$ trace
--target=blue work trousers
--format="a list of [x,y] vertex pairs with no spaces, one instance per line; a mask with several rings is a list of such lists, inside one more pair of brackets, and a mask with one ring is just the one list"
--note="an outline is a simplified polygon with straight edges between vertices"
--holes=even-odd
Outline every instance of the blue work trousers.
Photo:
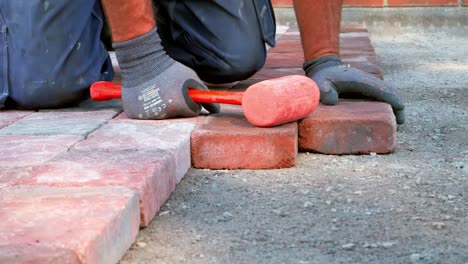
[[101,30],[103,26],[103,17],[99,1],[91,0],[70,1],[66,0],[0,0],[0,107],[8,98],[14,105],[27,109],[53,108],[71,105],[80,101],[88,94],[87,90],[92,83],[99,80],[111,80],[113,76],[112,66],[108,53],[100,39]]

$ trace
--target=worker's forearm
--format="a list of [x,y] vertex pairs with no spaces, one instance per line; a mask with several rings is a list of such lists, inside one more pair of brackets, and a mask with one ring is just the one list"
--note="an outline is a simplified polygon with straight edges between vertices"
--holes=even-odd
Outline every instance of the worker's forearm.
[[111,30],[113,42],[121,42],[141,36],[147,33],[155,27],[155,22],[152,4],[152,0],[101,0],[102,5]]
[[341,12],[342,0],[294,0],[294,7],[301,35],[302,45],[303,45],[305,61],[323,56],[332,55],[338,56],[339,52],[339,33],[341,18]]

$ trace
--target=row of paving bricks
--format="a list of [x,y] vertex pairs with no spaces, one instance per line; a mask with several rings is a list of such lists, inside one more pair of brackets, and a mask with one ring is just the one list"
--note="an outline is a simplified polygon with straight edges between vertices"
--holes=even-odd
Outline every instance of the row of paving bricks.
[[[243,118],[240,107],[224,106],[220,114],[192,118],[157,121],[128,120],[118,104],[100,104],[70,109],[34,112],[28,111],[0,111],[0,255],[0,263],[24,263],[31,260],[35,263],[115,263],[121,258],[134,241],[140,227],[148,225],[188,170],[192,167],[214,169],[270,169],[294,166],[299,150],[335,154],[370,153],[389,153],[395,148],[396,125],[391,109],[387,104],[375,102],[344,101],[333,107],[320,106],[312,115],[301,121],[270,128],[255,128]],[[301,67],[303,61],[298,30],[293,28],[281,36],[276,47],[270,50],[265,68],[250,79],[237,85],[234,89],[241,90],[260,80],[293,74],[303,74]],[[343,27],[342,40],[342,55],[346,62],[380,77],[380,72],[366,29],[360,26]]]
[[[298,151],[331,154],[352,154],[389,153],[394,150],[396,143],[396,122],[390,105],[380,102],[348,100],[342,100],[335,106],[326,106],[321,104],[310,116],[296,123],[291,123],[271,128],[260,128],[252,126],[243,116],[241,106],[223,106],[221,113],[208,116],[201,125],[197,126],[192,133],[192,166],[198,168],[221,169],[267,169],[284,168],[294,166]],[[275,47],[269,50],[265,67],[251,78],[236,85],[232,90],[244,90],[254,83],[267,79],[296,74],[303,75],[302,64],[304,60],[298,29],[293,28],[282,35]],[[365,27],[359,25],[342,27],[340,55],[344,63],[372,74],[382,79],[381,69],[377,64],[376,56]]]

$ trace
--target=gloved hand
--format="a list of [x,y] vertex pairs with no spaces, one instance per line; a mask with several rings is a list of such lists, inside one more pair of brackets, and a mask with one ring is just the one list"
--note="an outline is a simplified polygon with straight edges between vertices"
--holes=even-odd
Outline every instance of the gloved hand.
[[[129,118],[140,119],[163,119],[175,117],[193,117],[199,115],[201,109],[201,105],[195,102],[189,97],[187,92],[188,88],[207,89],[193,70],[178,62],[168,56],[161,45],[161,41],[155,29],[144,35],[127,41],[113,44],[122,74],[122,101],[124,110]],[[208,103],[203,105],[205,109],[213,113],[219,112],[219,105]]]
[[341,60],[337,57],[333,56],[323,56],[304,63],[303,68],[307,76],[314,80],[320,88],[321,103],[328,105],[335,105],[338,101],[338,95],[341,93],[351,93],[363,95],[377,100],[389,103],[392,107],[395,115],[397,124],[402,124],[405,122],[404,109],[404,105],[397,95],[396,89],[391,85],[368,73],[362,71],[342,64]]

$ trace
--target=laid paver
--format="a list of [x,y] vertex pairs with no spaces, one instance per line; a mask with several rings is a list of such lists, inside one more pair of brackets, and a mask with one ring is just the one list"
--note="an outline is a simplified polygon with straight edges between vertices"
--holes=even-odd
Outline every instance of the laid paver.
[[85,150],[80,151],[76,150],[70,151],[41,166],[36,167],[31,171],[29,175],[18,180],[17,185],[42,185],[58,187],[85,187],[108,186],[117,186],[126,187],[135,190],[139,195],[141,218],[141,225],[146,226],[156,214],[175,188],[175,165],[173,155],[167,151],[158,149],[150,151],[140,150],[115,150],[111,151]]
[[0,165],[0,188],[2,188],[17,185],[17,183],[20,179],[24,177],[29,176],[32,169],[32,167],[1,167]]
[[203,112],[207,110],[202,110],[202,111],[203,113],[196,117],[186,118],[175,118],[159,120],[144,120],[132,119],[128,118],[128,117],[125,112],[123,112],[118,115],[108,122],[111,123],[122,122],[126,123],[147,124],[157,125],[170,124],[184,123],[188,123],[196,125],[202,123],[208,113],[209,112]]
[[86,136],[113,118],[119,111],[112,109],[111,110],[89,111],[42,111],[35,113],[29,115],[4,128],[0,129],[0,135],[77,135]]
[[26,111],[8,110],[4,110],[0,112],[0,129],[9,125],[30,114],[35,113],[32,111]]
[[196,124],[191,122],[177,123],[152,121],[128,121],[124,118],[119,121],[116,120],[102,127],[87,137],[86,141],[81,142],[73,148],[77,150],[107,150],[111,151],[122,150],[163,150],[171,152],[176,165],[175,182],[178,183],[186,173],[191,166],[190,157],[190,134]]
[[218,114],[207,117],[205,121],[192,132],[191,146],[192,156],[192,166],[196,168],[217,169],[273,169],[290,167],[294,166],[297,155],[297,123],[293,122],[279,126],[268,128],[260,128],[252,125],[240,114],[231,113],[229,114]]
[[63,248],[57,247],[52,247],[40,246],[32,244],[26,245],[14,245],[0,246],[0,263],[5,264],[48,264],[52,263],[71,264],[81,264],[81,263],[77,255],[71,250]]
[[320,105],[317,110],[308,117],[299,122],[299,146],[300,150],[330,154],[367,154],[372,152],[377,153],[390,153],[395,149],[396,143],[396,123],[392,108],[388,104],[380,102],[360,102],[340,101],[337,105],[333,106]]
[[294,68],[290,67],[292,68],[264,68],[262,69],[251,77],[249,78],[252,80],[264,80],[276,78],[291,75],[304,75],[304,72],[302,68]]
[[52,159],[56,156],[67,151],[72,146],[84,138],[80,136],[70,135],[42,136],[18,135],[0,135],[0,167],[27,167],[40,165]]
[[59,248],[71,250],[77,255],[81,263],[117,263],[131,245],[137,234],[139,227],[139,213],[138,198],[135,192],[125,188],[112,187],[100,188],[64,188],[29,186],[14,186],[0,189],[0,218],[3,222],[0,226],[0,245],[3,249],[19,247],[15,250],[20,250],[26,245],[42,246],[52,248]]
[[[302,68],[304,61],[304,57],[303,52],[280,53],[278,52],[269,52],[267,58],[264,68]],[[300,43],[299,40],[298,43]],[[303,72],[302,75],[304,74]]]

